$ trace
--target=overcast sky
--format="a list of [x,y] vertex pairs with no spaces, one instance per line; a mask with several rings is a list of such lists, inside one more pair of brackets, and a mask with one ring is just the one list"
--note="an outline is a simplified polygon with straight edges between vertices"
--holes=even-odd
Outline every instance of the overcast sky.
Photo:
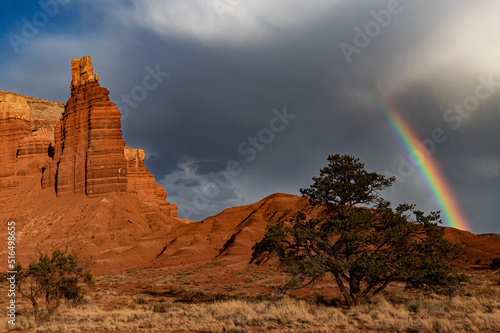
[[[0,89],[65,103],[70,96],[71,60],[89,54],[102,85],[110,90],[110,99],[121,108],[123,136],[129,147],[145,149],[147,167],[168,192],[168,200],[178,205],[181,217],[200,220],[230,207],[253,203],[275,192],[298,194],[325,165],[329,154],[346,153],[360,158],[368,170],[398,177],[395,187],[383,193],[394,205],[403,202],[416,203],[419,209],[429,212],[441,209],[385,117],[376,93],[382,90],[421,139],[433,142],[432,155],[474,233],[500,232],[500,130],[500,26],[498,1],[443,1],[253,0],[71,0],[14,1],[5,0],[0,11]],[[431,134],[438,128],[445,132],[446,140],[436,140]]]

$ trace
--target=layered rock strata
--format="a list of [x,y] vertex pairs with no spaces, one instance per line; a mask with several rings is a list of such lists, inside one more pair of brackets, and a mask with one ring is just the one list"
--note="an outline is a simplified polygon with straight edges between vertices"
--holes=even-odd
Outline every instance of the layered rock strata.
[[17,159],[17,154],[19,142],[31,133],[29,107],[26,98],[12,94],[1,94],[0,99],[0,187],[2,191],[18,187],[19,183],[16,177],[15,168],[15,163]]
[[105,88],[101,87],[93,73],[91,61],[89,55],[83,58],[72,61],[72,69],[71,96],[66,104],[64,113],[55,130],[55,139],[54,162],[50,167],[42,182],[44,187],[55,187],[58,196],[68,193],[83,193],[89,196],[93,196],[116,192],[127,192],[127,170],[124,149],[125,143],[122,138],[120,112],[116,106],[108,98],[109,91]]
[[164,189],[158,185],[144,164],[145,155],[143,151],[125,147],[121,129],[121,112],[109,98],[109,91],[98,83],[98,76],[93,74],[92,62],[89,55],[72,61],[71,96],[66,104],[42,100],[8,92],[0,91],[0,167],[0,198],[14,194],[7,190],[16,190],[26,179],[22,178],[35,174],[42,189],[53,189],[58,197],[68,194],[83,194],[90,198],[119,192],[136,194],[143,203],[141,209],[148,219],[158,221],[164,219],[156,212],[172,217],[177,217],[177,207],[165,201],[167,195]]
[[50,159],[49,155],[53,146],[53,137],[54,127],[62,113],[64,103],[47,101],[12,93],[0,90],[0,139],[2,143],[0,147],[0,198],[10,195],[6,191],[18,188],[22,182],[22,177],[31,174],[41,172],[45,164],[49,163]]
[[141,193],[147,195],[145,199],[148,203],[148,196],[150,203],[155,202],[159,204],[160,210],[170,216],[177,216],[178,213],[177,206],[173,205],[166,201],[167,194],[163,187],[157,184],[154,177],[149,172],[144,163],[145,155],[144,151],[141,149],[133,149],[126,146],[124,151],[125,155],[125,158],[127,162],[127,191],[133,193]]
[[126,147],[122,138],[121,123],[121,114],[118,108],[109,99],[109,91],[98,83],[98,76],[94,75],[92,63],[89,55],[72,61],[72,68],[71,97],[68,101],[61,119],[55,130],[55,141],[54,162],[49,173],[48,181],[42,180],[44,186],[55,187],[58,196],[68,193],[83,193],[90,197],[119,192],[137,193],[148,206],[155,206],[168,216],[177,216],[177,207],[165,201],[167,194],[161,186],[157,185],[155,179],[148,171],[144,164],[145,155],[142,149],[137,150]]

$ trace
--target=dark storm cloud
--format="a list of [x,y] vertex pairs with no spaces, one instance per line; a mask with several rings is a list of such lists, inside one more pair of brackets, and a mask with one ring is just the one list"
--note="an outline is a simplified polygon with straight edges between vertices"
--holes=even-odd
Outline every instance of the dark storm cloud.
[[[445,113],[474,93],[480,75],[500,82],[499,48],[489,41],[500,32],[494,10],[496,3],[492,1],[474,3],[451,1],[306,1],[243,1],[221,10],[210,1],[120,1],[71,2],[66,10],[78,14],[64,34],[50,24],[17,55],[2,48],[6,61],[0,65],[3,88],[39,97],[65,101],[69,94],[69,60],[90,54],[102,85],[110,90],[110,97],[122,110],[123,136],[129,146],[146,150],[146,165],[168,192],[168,200],[179,205],[182,217],[200,219],[231,206],[251,203],[275,192],[299,193],[299,188],[307,187],[325,164],[328,154],[347,153],[360,157],[368,169],[400,176],[395,189],[386,193],[395,204],[402,201],[415,202],[425,211],[438,209],[417,171],[406,177],[398,175],[402,159],[408,160],[408,154],[399,143],[382,111],[377,91],[382,89],[422,139],[430,138],[434,129],[443,128],[448,140],[437,145],[431,155],[439,164],[475,232],[499,231],[496,225],[500,215],[494,202],[498,195],[500,158],[498,150],[499,86],[468,116],[462,116],[458,127],[457,114]],[[348,57],[341,45],[347,44],[358,49]],[[276,113],[285,111],[294,117],[280,120]]]

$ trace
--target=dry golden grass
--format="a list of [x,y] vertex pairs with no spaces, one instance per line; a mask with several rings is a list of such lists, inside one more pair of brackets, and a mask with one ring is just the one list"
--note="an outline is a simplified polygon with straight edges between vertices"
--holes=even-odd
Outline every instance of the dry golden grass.
[[[242,299],[206,302],[196,304],[175,302],[186,297],[140,291],[135,288],[124,294],[128,287],[123,285],[130,281],[130,288],[134,280],[123,274],[106,276],[101,284],[88,294],[89,303],[75,307],[66,302],[50,321],[40,324],[34,323],[31,306],[25,300],[19,299],[16,329],[22,332],[163,332],[175,331],[196,332],[400,332],[413,333],[436,332],[500,332],[500,293],[498,283],[498,272],[487,271],[483,272],[469,272],[472,280],[461,295],[452,298],[435,295],[410,295],[404,292],[401,286],[395,286],[387,296],[375,299],[369,304],[348,309],[340,307],[322,305],[336,302],[304,300],[286,297],[275,301]],[[5,314],[5,301],[0,299],[0,331],[11,329]],[[172,275],[158,277],[155,285],[173,279]],[[239,280],[228,287],[243,287]]]
[[[108,310],[104,310],[95,305],[89,304],[76,307],[65,306],[48,322],[37,325],[33,320],[31,315],[18,315],[16,329],[37,332],[75,332],[99,330],[113,332],[166,332],[175,330],[213,332],[364,332],[500,332],[500,296],[498,292],[492,292],[487,295],[477,295],[449,298],[437,296],[400,299],[396,304],[384,298],[377,298],[373,303],[348,309],[324,306],[311,302],[287,298],[277,301],[262,301],[254,302],[238,300],[197,304],[184,304],[161,301],[142,295],[132,299],[126,307]],[[9,329],[6,317],[2,316],[0,329]]]
[[500,330],[500,300],[497,294],[495,298],[476,296],[445,298],[440,297],[408,299],[399,304],[390,303],[383,298],[377,299],[374,303],[364,306],[351,309],[350,313],[358,322],[362,322],[364,328],[369,329],[386,331],[390,330],[424,332],[494,332]]
[[[206,304],[183,304],[163,302],[162,312],[154,312],[155,304],[134,304],[132,308],[125,308],[105,311],[94,305],[87,305],[74,308],[64,307],[57,316],[45,323],[36,325],[31,317],[18,316],[17,329],[29,329],[34,332],[79,332],[83,330],[92,331],[96,330],[138,332],[162,332],[175,330],[221,332],[247,332],[252,327],[264,330],[282,330],[290,332],[302,332],[308,329],[318,332],[331,332],[330,327],[345,327],[349,324],[347,318],[339,309],[313,305],[306,302],[287,298],[276,302],[266,301],[258,302],[236,301],[217,302]],[[2,319],[1,328],[9,329],[7,321]]]

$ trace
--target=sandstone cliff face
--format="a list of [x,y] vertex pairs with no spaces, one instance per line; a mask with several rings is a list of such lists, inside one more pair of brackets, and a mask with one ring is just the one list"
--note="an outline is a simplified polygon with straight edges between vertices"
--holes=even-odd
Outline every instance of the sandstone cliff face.
[[15,119],[29,121],[30,119],[30,110],[27,99],[23,96],[2,91],[0,93],[0,119]]
[[[161,251],[166,234],[177,224],[189,223],[177,217],[177,207],[164,200],[167,192],[157,183],[144,164],[144,152],[126,147],[122,135],[119,109],[109,100],[107,89],[100,86],[97,75],[93,74],[90,56],[72,61],[71,96],[66,104],[41,100],[0,90],[0,214],[0,221],[16,221],[16,235],[19,246],[18,259],[25,263],[38,251],[50,251],[54,246],[63,247],[69,242],[69,248],[83,255],[94,255],[102,267],[120,267],[128,265],[132,259],[144,262],[151,259],[150,255]],[[0,238],[7,238],[7,228],[0,228]],[[0,248],[0,257],[5,259],[6,252]]]
[[[168,216],[177,216],[177,207],[165,201],[167,195],[164,189],[156,183],[155,179],[148,171],[144,164],[144,152],[126,147],[122,138],[121,123],[121,114],[118,108],[109,99],[109,91],[98,84],[98,76],[93,74],[93,67],[89,55],[72,61],[72,69],[71,96],[66,105],[60,121],[55,126],[54,135],[55,139],[53,157],[53,162],[44,167],[41,182],[43,189],[54,188],[58,197],[69,193],[76,194],[84,194],[88,197],[102,196],[110,193],[125,192],[137,194],[147,207],[160,211]],[[25,142],[25,150],[37,150],[32,142]],[[149,214],[148,209],[144,208],[145,213]]]
[[[132,193],[138,195],[145,205],[144,212],[150,214],[149,210],[156,210],[167,216],[177,216],[177,207],[166,201],[166,192],[155,180],[144,165],[144,152],[126,147],[122,136],[120,111],[108,98],[109,91],[98,84],[98,76],[93,74],[92,62],[89,55],[72,61],[71,96],[66,104],[42,100],[8,92],[0,91],[0,163],[0,198],[12,195],[8,190],[15,190],[25,181],[24,177],[31,175],[38,177],[41,188],[54,191],[58,197],[68,194],[84,194],[88,197],[101,196],[112,193]],[[162,219],[155,216],[155,220]]]
[[133,149],[125,146],[124,154],[127,162],[128,178],[128,184],[127,182],[128,191],[134,193],[143,192],[152,196],[156,196],[156,183],[154,178],[148,171],[144,164],[145,154],[142,149]]
[[0,97],[0,182],[0,196],[7,189],[17,188],[19,182],[15,174],[15,169],[14,165],[17,158],[17,151],[19,142],[30,133],[29,119],[29,107],[25,98],[11,94],[2,94]]
[[100,86],[93,74],[90,57],[87,56],[79,60],[73,60],[72,67],[71,97],[66,104],[64,113],[55,130],[55,141],[54,162],[44,176],[42,183],[44,187],[54,187],[58,196],[70,193],[78,194],[83,193],[90,197],[115,192],[127,192],[127,170],[124,149],[125,143],[122,138],[120,112],[114,104],[109,101],[108,90]]
[[160,210],[169,216],[177,216],[178,212],[177,206],[173,205],[166,201],[167,194],[163,187],[156,184],[155,178],[151,175],[144,164],[145,155],[143,149],[133,149],[126,146],[124,152],[125,154],[125,158],[127,162],[127,191],[131,193],[137,193],[142,194],[142,200],[149,204],[156,204]]
[[6,191],[18,188],[22,182],[23,176],[40,172],[45,164],[50,162],[49,154],[53,138],[54,126],[61,115],[63,107],[62,103],[46,101],[0,90],[0,197],[5,197],[10,194]]

